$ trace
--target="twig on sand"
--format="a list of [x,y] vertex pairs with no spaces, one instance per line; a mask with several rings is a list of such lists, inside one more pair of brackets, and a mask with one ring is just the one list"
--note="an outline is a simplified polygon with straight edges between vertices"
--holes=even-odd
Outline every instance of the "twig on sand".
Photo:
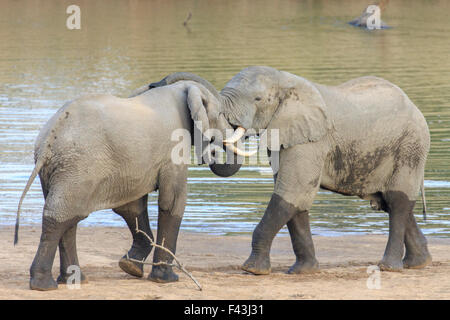
[[[168,253],[173,258],[176,263],[172,263],[162,262],[152,263],[129,258],[128,253],[126,255],[127,260],[137,263],[150,265],[155,266],[163,265],[167,266],[176,267],[192,279],[192,280],[197,286],[200,291],[202,291],[202,288],[200,284],[189,271],[186,270],[184,266],[173,253],[162,245],[155,243],[154,240],[141,230],[139,231],[138,220],[136,217],[136,232],[144,235],[149,241],[151,246],[162,250]],[[164,245],[164,238],[162,243]]]

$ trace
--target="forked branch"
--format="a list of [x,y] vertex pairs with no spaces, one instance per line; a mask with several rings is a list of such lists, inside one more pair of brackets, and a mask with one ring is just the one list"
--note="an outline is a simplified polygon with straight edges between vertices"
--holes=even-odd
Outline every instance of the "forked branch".
[[[155,266],[165,265],[166,266],[176,267],[188,276],[197,286],[201,292],[202,288],[200,284],[189,271],[186,270],[184,266],[172,252],[167,248],[162,245],[157,244],[154,240],[143,231],[139,229],[138,223],[138,219],[136,217],[136,232],[144,235],[149,241],[151,246],[162,250],[168,253],[173,259],[175,263],[160,262],[154,263],[147,262],[129,258],[128,253],[127,253],[126,257],[129,261],[141,264],[145,264]],[[163,242],[164,245],[164,239]]]

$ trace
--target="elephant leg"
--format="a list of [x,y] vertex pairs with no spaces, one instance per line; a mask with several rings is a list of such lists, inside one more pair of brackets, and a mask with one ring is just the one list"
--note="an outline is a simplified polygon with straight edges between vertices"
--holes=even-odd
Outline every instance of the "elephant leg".
[[310,249],[312,242],[309,229],[305,224],[309,225],[307,213],[301,214],[309,209],[319,188],[326,149],[319,148],[319,145],[299,145],[286,149],[282,149],[279,153],[279,169],[275,177],[275,187],[271,199],[263,217],[254,230],[252,238],[252,250],[250,256],[243,265],[241,269],[254,274],[269,274],[271,270],[270,259],[270,250],[273,239],[281,228],[289,222],[288,226],[296,254],[302,252],[301,257],[308,264],[314,265],[314,251]]
[[148,195],[146,195],[141,198],[118,208],[113,209],[113,211],[121,215],[126,222],[132,235],[133,242],[131,247],[127,254],[122,257],[119,262],[119,267],[128,274],[138,277],[143,277],[143,264],[131,261],[126,257],[136,260],[144,261],[151,252],[152,248],[150,241],[144,234],[136,231],[136,220],[140,231],[144,232],[149,237],[153,240],[154,238],[149,223],[147,207],[148,199]]
[[289,274],[309,273],[317,271],[319,264],[315,257],[315,253],[314,246],[311,234],[309,219],[309,211],[302,211],[297,213],[286,223],[289,231],[294,252],[296,256],[296,262],[288,271]]
[[406,251],[405,256],[403,260],[403,268],[422,268],[431,263],[432,259],[427,247],[427,241],[425,237],[417,225],[416,220],[413,214],[411,214],[408,219],[406,228],[405,239],[405,245]]
[[56,251],[61,238],[66,231],[74,226],[82,218],[74,218],[61,222],[54,218],[52,214],[47,213],[51,210],[47,208],[44,212],[42,224],[42,232],[38,249],[30,269],[30,289],[44,291],[57,289],[57,282],[52,278],[52,274],[51,272]]
[[[187,167],[183,166],[170,166],[160,174],[158,206],[159,211],[158,216],[157,244],[162,246],[175,254],[178,234],[185,207],[187,192]],[[178,275],[176,275],[170,265],[173,261],[172,255],[160,248],[156,247],[153,258],[154,265],[148,279],[155,282],[164,283],[178,281]]]
[[[68,272],[68,268],[72,266],[76,266],[80,268],[77,253],[76,242],[76,238],[77,224],[75,224],[66,231],[62,236],[59,242],[60,262],[60,274],[57,279],[57,283],[62,284],[67,283],[67,282],[72,274]],[[87,279],[80,269],[80,279],[80,283],[88,283]]]
[[263,217],[253,232],[252,241],[252,251],[249,257],[243,265],[241,269],[254,274],[269,274],[271,270],[270,259],[270,250],[273,239],[282,227],[298,212],[297,208],[287,202],[278,195],[274,193],[272,196],[268,206]]
[[404,252],[406,229],[413,217],[413,209],[416,201],[411,201],[406,194],[400,191],[389,191],[382,194],[387,205],[389,217],[389,234],[388,241],[383,258],[380,262],[379,265],[382,270],[391,271],[401,271],[403,268],[403,264],[402,260]]

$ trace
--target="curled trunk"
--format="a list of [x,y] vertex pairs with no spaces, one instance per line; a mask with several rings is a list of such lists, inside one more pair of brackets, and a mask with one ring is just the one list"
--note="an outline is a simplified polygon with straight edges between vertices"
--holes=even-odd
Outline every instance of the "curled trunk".
[[226,164],[222,164],[214,163],[209,165],[211,171],[216,175],[222,177],[228,177],[233,175],[238,172],[242,165],[242,161],[237,161],[240,157],[233,153],[227,152],[227,157]]

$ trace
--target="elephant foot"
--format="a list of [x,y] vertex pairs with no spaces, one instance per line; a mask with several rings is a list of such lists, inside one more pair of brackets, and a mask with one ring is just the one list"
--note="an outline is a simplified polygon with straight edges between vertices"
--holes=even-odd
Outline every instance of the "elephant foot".
[[175,282],[179,280],[179,278],[177,274],[173,272],[172,267],[164,266],[153,266],[152,271],[148,277],[148,280],[159,283],[166,283]]
[[397,262],[398,261],[390,261],[386,259],[381,260],[378,265],[381,271],[382,271],[401,272],[403,269],[403,263],[401,260]]
[[251,254],[247,261],[243,264],[241,268],[245,271],[256,275],[266,275],[270,274],[271,271],[270,258],[268,254],[263,256]]
[[310,259],[312,260],[300,261],[296,261],[295,264],[291,266],[287,273],[290,274],[298,274],[313,273],[318,271],[319,269],[319,264],[317,260],[315,259]]
[[58,286],[57,282],[52,278],[51,274],[47,275],[38,274],[30,278],[30,282],[29,285],[31,290],[46,291],[55,290],[59,287]]
[[119,267],[125,272],[131,275],[139,278],[143,277],[144,272],[143,271],[143,264],[141,264],[128,260],[125,256],[120,259],[119,263]]
[[[69,282],[67,281],[71,281],[75,280],[73,278],[73,274],[61,273],[58,277],[56,281],[59,284],[66,284]],[[88,282],[87,278],[81,271],[80,276],[80,284],[87,284]],[[71,277],[72,275],[72,278],[69,277]]]
[[432,263],[432,259],[431,255],[427,254],[428,255],[416,255],[412,257],[408,256],[403,259],[403,267],[405,268],[416,269],[423,268],[428,265]]

